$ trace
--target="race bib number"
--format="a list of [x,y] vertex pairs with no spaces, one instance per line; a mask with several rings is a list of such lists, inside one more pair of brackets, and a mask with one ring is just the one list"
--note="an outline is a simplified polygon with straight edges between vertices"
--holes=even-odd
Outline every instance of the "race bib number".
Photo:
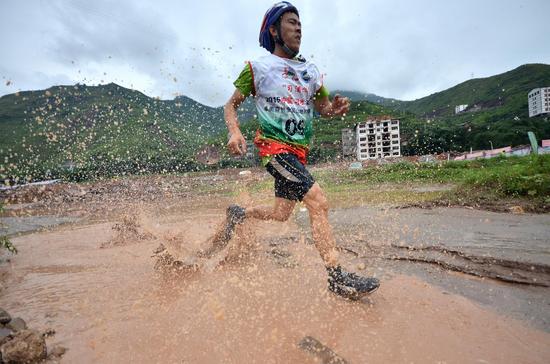
[[305,121],[303,120],[287,119],[287,120],[283,122],[283,128],[286,134],[290,136],[291,137],[298,136],[303,137],[305,132]]

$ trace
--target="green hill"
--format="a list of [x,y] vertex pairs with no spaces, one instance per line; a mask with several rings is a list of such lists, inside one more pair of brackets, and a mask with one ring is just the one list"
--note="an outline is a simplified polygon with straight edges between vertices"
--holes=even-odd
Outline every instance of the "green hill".
[[503,107],[508,111],[513,111],[519,117],[528,117],[527,100],[527,95],[530,90],[539,87],[545,87],[550,85],[550,65],[542,64],[526,64],[508,72],[490,77],[469,80],[448,89],[414,101],[406,101],[399,104],[398,109],[412,112],[418,115],[429,117],[440,116],[450,116],[454,114],[455,106],[463,104],[469,104],[467,111],[485,110]]
[[[370,101],[393,110],[392,115],[403,119],[401,135],[409,143],[403,149],[405,153],[412,154],[434,153],[450,151],[466,151],[470,149],[490,149],[492,144],[495,148],[511,145],[515,146],[529,143],[526,132],[533,131],[539,140],[550,138],[550,123],[548,116],[528,117],[527,93],[534,88],[550,86],[550,65],[542,64],[527,64],[508,72],[490,77],[470,80],[448,89],[414,101],[402,101],[380,97],[375,95],[349,92],[341,92],[354,100]],[[468,108],[463,113],[455,114],[455,106],[467,104]]]
[[91,175],[100,175],[116,173],[132,173],[140,170],[155,171],[185,169],[194,163],[193,155],[207,137],[224,129],[223,110],[202,105],[186,97],[179,97],[173,100],[163,100],[153,99],[137,91],[127,89],[115,84],[95,86],[57,86],[41,91],[21,92],[0,97],[0,131],[1,139],[0,156],[2,163],[0,170],[4,177],[42,178],[49,173],[53,176],[58,175],[65,169],[77,169],[85,179]]
[[382,106],[392,108],[397,108],[397,106],[404,102],[396,99],[391,98],[387,98],[371,93],[365,93],[353,91],[340,90],[336,90],[330,94],[339,94],[342,96],[348,97],[351,101],[359,102],[362,101],[366,101]]
[[[195,158],[197,151],[207,144],[223,150],[227,140],[222,107],[211,108],[184,96],[169,100],[153,99],[137,91],[114,84],[95,86],[78,85],[70,86],[56,86],[46,90],[21,92],[0,97],[0,179],[39,179],[47,177],[91,178],[112,175],[190,170],[200,167]],[[310,157],[312,163],[338,158],[341,150],[341,128],[349,128],[371,116],[387,115],[401,120],[402,154],[407,155],[461,151],[513,145],[528,144],[527,131],[533,131],[539,139],[550,139],[550,122],[548,116],[528,118],[527,93],[533,88],[550,85],[550,65],[529,64],[497,76],[467,81],[449,89],[415,101],[402,101],[351,91],[334,91],[352,99],[351,111],[344,117],[329,119],[319,119],[314,122],[314,137]],[[252,139],[257,126],[253,101],[250,97],[239,110],[239,117],[248,140]],[[460,104],[470,104],[465,112],[455,115],[454,107]],[[227,159],[220,164],[227,165]]]
[[[498,147],[528,144],[527,131],[533,131],[539,140],[550,138],[550,123],[547,116],[529,118],[528,111],[527,95],[533,88],[550,86],[550,65],[540,64],[527,64],[505,73],[491,77],[469,80],[447,90],[414,101],[401,103],[397,109],[414,113],[426,120],[426,124],[418,126],[424,139],[437,141],[436,144],[447,150],[489,149],[492,145]],[[469,104],[466,111],[455,115],[455,105]]]

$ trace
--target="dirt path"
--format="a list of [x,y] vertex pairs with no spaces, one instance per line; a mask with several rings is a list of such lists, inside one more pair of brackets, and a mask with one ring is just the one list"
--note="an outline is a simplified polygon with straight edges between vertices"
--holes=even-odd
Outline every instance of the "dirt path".
[[[245,228],[249,233],[244,241],[251,245],[250,255],[182,277],[155,273],[152,253],[159,243],[182,243],[179,253],[183,255],[196,248],[215,228],[222,216],[219,209],[197,205],[191,212],[157,217],[140,217],[141,239],[128,238],[114,245],[113,222],[76,227],[67,226],[51,232],[44,232],[13,238],[20,253],[11,260],[0,300],[0,306],[26,319],[30,325],[39,329],[54,328],[57,334],[49,341],[69,348],[61,362],[134,362],[235,363],[324,362],[332,358],[334,362],[362,363],[411,362],[546,363],[550,357],[550,335],[512,318],[499,314],[464,297],[410,275],[403,274],[384,263],[384,258],[368,256],[368,249],[362,258],[343,252],[342,256],[346,264],[355,267],[362,262],[367,262],[366,272],[382,277],[382,288],[366,302],[349,302],[329,294],[326,289],[326,276],[316,250],[309,243],[302,213],[298,211],[295,221],[284,224],[259,224]],[[358,211],[339,210],[332,217],[336,224],[339,241],[348,233],[375,246],[387,246],[393,230],[382,224],[377,225],[387,230],[375,232],[344,224],[338,214],[355,216],[359,225],[365,222]],[[322,345],[320,354],[311,353],[316,343]],[[378,212],[370,221],[383,218],[383,212]],[[414,237],[414,229],[403,235]]]

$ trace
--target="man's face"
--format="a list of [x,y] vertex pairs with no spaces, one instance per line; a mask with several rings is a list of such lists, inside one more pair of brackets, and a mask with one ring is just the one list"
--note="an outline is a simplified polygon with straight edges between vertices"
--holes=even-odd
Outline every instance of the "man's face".
[[[291,49],[297,52],[299,51],[301,43],[301,23],[299,17],[295,13],[287,12],[282,15],[281,20],[281,32],[280,36],[286,45]],[[275,36],[276,32],[275,27],[272,27],[271,33]]]

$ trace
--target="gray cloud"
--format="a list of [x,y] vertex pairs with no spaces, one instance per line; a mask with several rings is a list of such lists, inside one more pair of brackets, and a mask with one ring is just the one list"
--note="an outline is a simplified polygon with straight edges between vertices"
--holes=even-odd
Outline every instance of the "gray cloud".
[[[116,82],[124,86],[135,88],[151,96],[170,98],[177,94],[183,94],[210,105],[221,105],[233,90],[232,81],[239,73],[245,60],[256,58],[266,52],[258,46],[258,30],[264,13],[273,1],[250,2],[242,0],[229,2],[218,0],[195,2],[168,0],[151,2],[141,1],[26,1],[7,0],[0,3],[0,12],[7,15],[0,24],[0,40],[4,47],[0,65],[0,94],[12,93],[19,89],[41,89],[55,84],[82,82],[93,84],[101,82]],[[403,0],[335,1],[298,0],[294,4],[300,9],[303,31],[302,53],[312,58],[326,75],[325,81],[329,89],[349,89],[402,99],[414,99],[451,87],[472,77],[484,77],[507,71],[525,63],[550,63],[550,48],[543,46],[547,40],[546,18],[550,10],[550,2],[539,0],[524,1],[502,0],[439,2],[428,0],[407,1]]]
[[140,69],[148,70],[159,65],[177,39],[177,35],[166,23],[157,21],[161,17],[151,9],[140,9],[129,3],[124,5],[118,2],[104,1],[96,1],[92,3],[85,1],[73,1],[69,2],[59,2],[55,4],[57,31],[53,36],[50,54],[61,62],[76,59],[81,63],[88,62],[104,62],[107,57],[111,57],[121,61],[131,62]]

